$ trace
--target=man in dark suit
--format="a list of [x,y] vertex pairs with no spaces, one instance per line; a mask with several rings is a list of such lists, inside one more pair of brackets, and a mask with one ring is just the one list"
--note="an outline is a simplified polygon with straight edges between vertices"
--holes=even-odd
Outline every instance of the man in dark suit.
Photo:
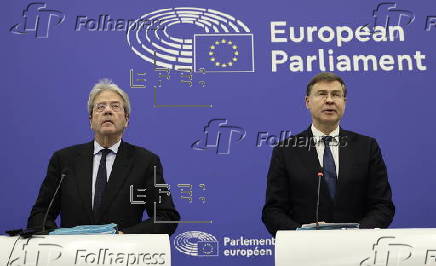
[[392,221],[395,210],[392,200],[391,188],[388,181],[386,167],[382,157],[380,149],[375,139],[342,129],[338,126],[345,110],[347,90],[344,81],[338,76],[332,73],[323,72],[315,76],[308,84],[305,98],[306,106],[312,117],[312,125],[306,130],[286,140],[274,148],[268,173],[267,182],[266,200],[262,213],[262,219],[269,232],[274,236],[278,230],[294,230],[302,225],[315,222],[317,198],[318,174],[322,175],[319,204],[319,221],[326,222],[347,222],[360,223],[360,228],[386,228]]
[[[143,148],[132,145],[122,140],[122,135],[128,124],[130,112],[130,104],[128,95],[115,84],[108,80],[102,80],[94,86],[90,93],[88,103],[89,121],[95,136],[94,141],[88,143],[65,148],[54,153],[49,163],[47,174],[41,186],[36,202],[33,207],[28,222],[28,228],[41,228],[46,211],[63,175],[64,177],[59,191],[48,214],[46,228],[56,228],[55,219],[60,214],[60,227],[71,227],[80,225],[117,223],[119,233],[148,233],[173,234],[178,223],[168,223],[168,221],[178,221],[180,217],[174,206],[170,195],[166,194],[164,188],[159,192],[159,184],[165,184],[162,174],[162,167],[158,156]],[[144,208],[150,218],[142,221]]]

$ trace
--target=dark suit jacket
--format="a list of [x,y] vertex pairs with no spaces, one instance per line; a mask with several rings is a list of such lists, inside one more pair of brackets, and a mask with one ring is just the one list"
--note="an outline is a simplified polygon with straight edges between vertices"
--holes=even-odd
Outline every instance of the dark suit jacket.
[[[321,183],[319,214],[319,221],[332,222],[355,222],[360,223],[360,228],[386,228],[392,221],[395,210],[392,200],[391,188],[388,182],[386,167],[382,157],[380,149],[375,139],[352,132],[340,129],[339,158],[339,174],[337,182],[336,198],[333,202],[328,195],[328,189],[325,183]],[[273,151],[267,181],[266,201],[262,213],[262,219],[269,232],[273,235],[279,230],[290,230],[295,229],[303,224],[315,222],[318,178],[317,174],[321,169],[314,144],[312,132],[310,128],[282,142]]]
[[[156,166],[156,184],[165,184],[162,174],[162,167],[158,156],[144,149],[122,141],[117,154],[101,204],[101,216],[95,219],[92,210],[92,175],[94,146],[93,141],[88,143],[69,147],[55,152],[50,160],[46,176],[41,186],[36,202],[32,208],[28,223],[28,228],[41,228],[44,215],[51,199],[59,182],[61,174],[65,171],[66,175],[48,216],[46,228],[56,228],[55,219],[60,214],[60,227],[71,227],[79,225],[117,223],[119,229],[125,233],[148,233],[171,234],[175,231],[177,223],[154,223],[153,215],[156,215],[156,221],[178,221],[180,217],[174,206],[171,197],[161,193],[161,204],[158,199],[159,195],[158,188],[154,188],[154,166]],[[146,194],[146,198],[134,197],[134,200],[143,200],[147,204],[130,204],[130,188],[132,184],[134,196]],[[150,218],[142,221],[144,208]],[[146,188],[146,192],[140,192],[136,190]],[[157,202],[155,213],[153,202]]]

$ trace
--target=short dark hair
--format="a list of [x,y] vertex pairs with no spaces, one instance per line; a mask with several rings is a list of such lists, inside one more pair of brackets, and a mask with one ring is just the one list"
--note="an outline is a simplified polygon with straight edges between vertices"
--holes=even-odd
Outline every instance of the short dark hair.
[[342,86],[343,92],[345,98],[347,95],[347,89],[345,83],[342,78],[335,74],[330,72],[322,72],[313,77],[307,85],[306,92],[306,96],[309,96],[311,92],[312,88],[316,83],[323,82],[329,82],[338,81]]

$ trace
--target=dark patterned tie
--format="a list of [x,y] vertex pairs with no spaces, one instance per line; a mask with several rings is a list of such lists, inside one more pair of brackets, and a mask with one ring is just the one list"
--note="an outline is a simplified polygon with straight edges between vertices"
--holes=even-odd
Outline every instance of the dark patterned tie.
[[333,137],[329,136],[324,136],[322,139],[324,143],[323,167],[324,171],[324,178],[327,185],[331,199],[333,200],[335,199],[336,189],[337,176],[336,173],[336,168],[332,153],[330,147],[330,142],[332,141]]
[[94,203],[93,207],[94,217],[97,219],[99,216],[100,207],[103,195],[107,182],[106,160],[106,155],[112,151],[109,149],[104,149],[102,150],[101,151],[101,155],[102,154],[97,175],[95,184]]

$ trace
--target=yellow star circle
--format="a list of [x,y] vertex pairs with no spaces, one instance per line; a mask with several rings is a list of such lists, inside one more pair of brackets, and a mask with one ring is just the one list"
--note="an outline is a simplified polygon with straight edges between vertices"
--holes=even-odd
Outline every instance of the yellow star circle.
[[[215,41],[214,44],[209,47],[210,48],[209,53],[208,53],[210,57],[209,60],[214,63],[215,66],[224,68],[233,66],[234,63],[238,61],[238,54],[239,56],[238,46],[234,44],[231,40],[227,40],[223,38],[223,39]],[[233,51],[231,60],[227,62],[223,62],[217,61],[217,59],[215,55],[215,51],[218,46],[220,46],[221,45],[226,45],[230,46]]]

